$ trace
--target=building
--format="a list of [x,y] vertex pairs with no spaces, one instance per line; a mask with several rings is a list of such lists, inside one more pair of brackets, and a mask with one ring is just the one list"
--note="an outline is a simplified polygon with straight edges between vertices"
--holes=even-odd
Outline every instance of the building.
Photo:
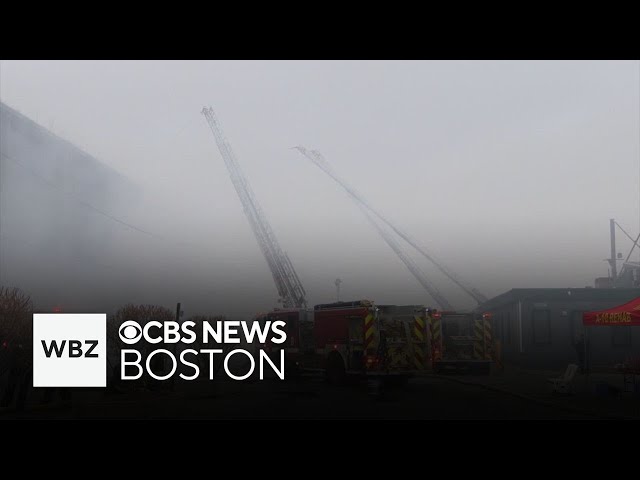
[[[527,288],[513,289],[486,302],[477,308],[478,313],[492,313],[492,326],[494,339],[501,342],[502,362],[507,365],[517,365],[522,367],[559,369],[578,360],[575,342],[585,330],[582,324],[582,312],[606,309],[622,304],[640,296],[640,288]],[[589,358],[593,368],[611,367],[631,355],[640,353],[640,328],[617,326],[590,327],[586,335],[589,346]]]
[[127,178],[81,149],[43,127],[4,103],[0,103],[0,285],[20,288],[32,296],[38,307],[47,309],[61,302],[69,304],[104,289],[106,276],[120,255],[117,246],[127,227],[116,222],[114,218],[127,219],[132,206],[138,202],[141,195],[139,188]]

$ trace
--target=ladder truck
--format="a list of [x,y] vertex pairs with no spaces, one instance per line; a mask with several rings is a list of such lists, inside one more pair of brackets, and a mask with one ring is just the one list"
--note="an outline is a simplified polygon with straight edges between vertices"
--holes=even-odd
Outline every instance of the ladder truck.
[[[488,299],[478,289],[468,284],[446,267],[423,247],[381,213],[372,207],[370,203],[350,185],[338,176],[320,152],[299,146],[293,147],[311,161],[344,189],[389,246],[426,290],[442,311],[429,308],[427,317],[429,338],[429,361],[434,371],[441,373],[452,371],[461,372],[488,373],[491,365],[493,353],[490,315],[464,312],[456,312],[454,308],[403,250],[395,239],[382,225],[387,227],[434,265],[446,276],[479,304],[483,303]],[[375,221],[374,216],[380,221]]]
[[288,370],[323,370],[332,383],[341,383],[347,375],[372,376],[403,380],[415,372],[426,368],[427,336],[425,330],[425,308],[421,306],[376,306],[367,300],[318,305],[308,310],[305,290],[288,256],[282,250],[221,128],[213,109],[204,107],[202,111],[212,132],[253,232],[270,269],[283,307],[257,317],[255,321],[284,320],[287,329],[288,345],[282,346],[266,345],[267,349],[275,353],[281,348],[285,349]]

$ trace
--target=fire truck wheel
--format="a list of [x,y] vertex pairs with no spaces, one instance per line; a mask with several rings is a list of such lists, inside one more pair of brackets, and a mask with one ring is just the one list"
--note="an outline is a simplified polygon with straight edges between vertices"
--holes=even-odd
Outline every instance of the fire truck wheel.
[[340,354],[336,352],[332,352],[329,356],[327,360],[327,365],[326,374],[328,382],[332,385],[339,385],[344,384],[346,376],[344,363]]

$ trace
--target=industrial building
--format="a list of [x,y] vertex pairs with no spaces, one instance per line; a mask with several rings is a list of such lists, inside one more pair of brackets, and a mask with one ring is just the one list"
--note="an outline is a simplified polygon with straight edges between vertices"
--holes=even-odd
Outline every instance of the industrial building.
[[640,296],[640,288],[517,288],[493,298],[478,307],[477,312],[492,314],[493,336],[501,345],[502,362],[506,365],[516,365],[527,368],[562,368],[568,364],[577,362],[577,353],[574,346],[581,333],[586,333],[591,368],[611,368],[633,354],[637,355],[640,351],[640,329],[632,326],[606,326],[585,330],[582,323],[583,312],[607,309],[627,302]]
[[121,234],[125,227],[114,228],[114,218],[127,218],[127,210],[139,200],[141,193],[137,186],[127,178],[70,142],[60,137],[4,103],[0,103],[0,284],[19,288],[36,297],[41,308],[49,308],[59,302],[69,302],[90,293],[99,280],[93,270],[99,264],[111,262],[116,255],[114,236]]

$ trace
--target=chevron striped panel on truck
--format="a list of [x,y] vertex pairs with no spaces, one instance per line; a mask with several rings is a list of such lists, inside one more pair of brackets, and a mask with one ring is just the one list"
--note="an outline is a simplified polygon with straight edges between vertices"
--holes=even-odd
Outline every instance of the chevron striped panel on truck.
[[483,314],[483,325],[484,347],[484,359],[491,360],[493,356],[493,350],[492,329],[491,314]]
[[377,346],[375,341],[376,337],[375,332],[375,317],[373,313],[369,313],[364,320],[364,348],[366,353],[367,349],[374,348]]
[[477,314],[474,318],[474,357],[477,361],[485,358],[485,335],[483,322],[483,317]]
[[437,312],[429,315],[429,326],[431,337],[431,348],[432,362],[439,361],[442,357],[442,326],[441,317],[440,313]]
[[426,334],[425,336],[425,318],[415,314],[413,327],[414,345],[413,353],[414,355],[414,363],[417,370],[424,370],[426,365],[425,360]]

